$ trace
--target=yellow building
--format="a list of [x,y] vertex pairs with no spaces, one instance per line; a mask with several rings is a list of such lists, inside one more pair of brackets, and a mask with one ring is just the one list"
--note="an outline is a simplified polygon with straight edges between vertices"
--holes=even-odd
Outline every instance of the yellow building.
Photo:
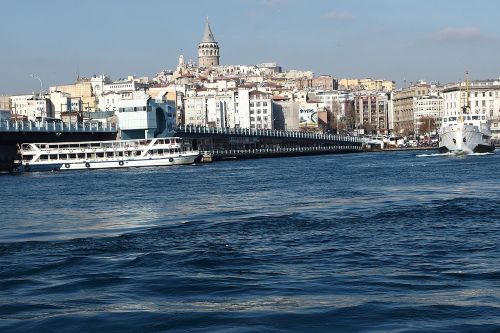
[[79,97],[82,102],[83,111],[96,111],[97,107],[97,101],[93,93],[92,89],[92,85],[90,81],[86,82],[78,82],[75,84],[50,87],[50,91],[57,91],[69,94],[73,98]]
[[378,90],[388,92],[395,90],[395,83],[396,82],[382,79],[365,78],[367,79],[348,79],[344,78],[344,79],[339,80],[339,86],[342,86],[343,89],[352,90],[362,90],[373,91]]

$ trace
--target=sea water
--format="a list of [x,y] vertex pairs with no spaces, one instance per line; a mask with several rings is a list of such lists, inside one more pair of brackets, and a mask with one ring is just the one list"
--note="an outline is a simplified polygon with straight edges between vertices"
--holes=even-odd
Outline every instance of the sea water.
[[191,166],[33,173],[0,176],[1,211],[0,220],[0,332],[367,332],[500,332],[500,159],[498,154],[462,156],[438,155],[431,150],[423,152],[410,151],[231,161]]

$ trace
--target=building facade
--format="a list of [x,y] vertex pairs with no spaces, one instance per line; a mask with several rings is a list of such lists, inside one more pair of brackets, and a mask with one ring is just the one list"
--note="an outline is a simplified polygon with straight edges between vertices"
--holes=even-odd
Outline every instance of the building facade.
[[371,134],[378,135],[389,134],[388,121],[388,103],[389,105],[388,95],[384,93],[370,93],[366,92],[366,93],[359,94],[354,97],[354,104],[356,112],[356,127],[364,129],[365,134]]
[[415,125],[414,121],[415,117],[414,110],[414,98],[421,98],[429,95],[429,86],[423,82],[418,83],[410,86],[410,87],[391,92],[392,112],[392,124],[389,124],[389,128],[397,135],[413,135],[415,130]]

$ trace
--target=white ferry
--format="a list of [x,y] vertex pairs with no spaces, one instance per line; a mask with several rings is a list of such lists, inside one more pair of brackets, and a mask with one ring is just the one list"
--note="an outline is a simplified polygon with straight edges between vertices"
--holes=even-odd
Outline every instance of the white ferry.
[[21,165],[15,171],[23,172],[30,171],[48,171],[71,170],[153,166],[163,166],[193,164],[199,160],[201,156],[190,140],[177,137],[164,138],[106,141],[78,142],[52,143],[25,143],[20,145],[20,153],[22,157]]
[[444,117],[443,120],[442,126],[439,132],[439,152],[442,153],[453,152],[469,154],[474,153],[481,153],[492,152],[495,148],[491,140],[491,134],[488,122],[485,115],[468,115]]
[[[472,114],[469,102],[469,88],[468,73],[467,71],[466,92],[466,102],[459,110],[457,115],[443,117],[442,125],[439,131],[439,146],[438,150],[441,154],[450,152],[470,154],[473,153],[483,153],[495,151],[494,145],[491,140],[491,132],[486,114]],[[461,89],[459,93],[462,97]]]

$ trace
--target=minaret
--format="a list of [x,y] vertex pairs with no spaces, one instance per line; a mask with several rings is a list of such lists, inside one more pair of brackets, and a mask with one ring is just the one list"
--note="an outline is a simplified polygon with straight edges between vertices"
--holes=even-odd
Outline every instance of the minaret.
[[208,68],[219,65],[219,47],[213,36],[209,23],[207,15],[207,21],[206,26],[202,40],[199,44],[198,51],[199,63],[199,67],[204,68]]

